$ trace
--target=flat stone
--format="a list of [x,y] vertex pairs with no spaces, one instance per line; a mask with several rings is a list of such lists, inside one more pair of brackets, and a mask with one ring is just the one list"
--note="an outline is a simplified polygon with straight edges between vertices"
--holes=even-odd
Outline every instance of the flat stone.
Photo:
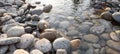
[[26,50],[22,49],[19,49],[15,50],[13,54],[29,54]]
[[8,38],[0,39],[0,45],[8,45],[12,44],[17,43],[20,41],[20,37],[12,37]]
[[97,43],[99,40],[99,38],[97,36],[92,34],[87,34],[89,35],[85,35],[84,38],[86,41],[93,43]]
[[11,28],[7,31],[8,38],[9,37],[18,37],[25,33],[24,27],[20,26],[15,26]]
[[110,40],[107,41],[107,46],[115,50],[120,51],[120,42],[117,42]]

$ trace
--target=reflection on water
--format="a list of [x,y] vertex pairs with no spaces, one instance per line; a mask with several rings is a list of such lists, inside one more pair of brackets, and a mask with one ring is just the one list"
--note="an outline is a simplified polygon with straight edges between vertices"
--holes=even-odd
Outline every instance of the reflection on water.
[[[44,13],[44,15],[47,15],[51,17],[57,17],[61,16],[65,17],[72,16],[76,16],[83,17],[81,15],[84,13],[82,12],[89,8],[90,4],[90,0],[28,0],[25,2],[30,3],[35,3],[37,1],[41,1],[41,4],[52,4],[53,6],[53,8],[51,12],[49,13]],[[40,6],[39,4],[38,6]]]

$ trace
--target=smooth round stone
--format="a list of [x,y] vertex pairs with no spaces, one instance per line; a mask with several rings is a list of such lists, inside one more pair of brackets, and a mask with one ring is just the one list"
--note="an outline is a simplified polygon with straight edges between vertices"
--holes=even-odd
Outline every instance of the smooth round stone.
[[102,47],[98,44],[93,44],[93,47],[97,49],[101,48]]
[[0,1],[0,7],[4,7],[4,2],[2,1]]
[[44,38],[39,40],[35,43],[34,47],[35,45],[35,48],[43,52],[44,53],[49,52],[51,50],[52,46],[49,40],[48,40]]
[[38,31],[33,31],[33,33],[32,33],[35,37],[39,37],[40,36],[40,32]]
[[104,32],[105,31],[105,27],[102,25],[98,25],[94,26],[90,28],[90,32],[96,34],[100,34]]
[[115,50],[108,47],[106,47],[106,54],[119,54],[120,52]]
[[5,16],[0,18],[1,22],[4,22],[9,20],[13,18],[9,15],[7,15]]
[[2,24],[9,24],[16,23],[14,19],[11,19],[7,21]]
[[100,54],[106,54],[105,47],[102,47],[100,50]]
[[118,22],[120,22],[120,12],[116,12],[112,14],[113,19]]
[[44,54],[39,50],[35,49],[31,51],[30,54]]
[[6,10],[4,9],[0,9],[0,16],[3,16],[3,13],[6,13]]
[[67,54],[66,50],[64,49],[57,49],[57,50],[56,54]]
[[16,37],[20,36],[25,33],[24,27],[20,26],[15,26],[11,28],[7,31],[8,38],[9,37]]
[[19,43],[18,42],[18,47],[22,49],[26,49],[27,48],[31,45],[33,44],[34,40],[34,36],[31,34],[25,34],[21,36],[21,39]]
[[89,45],[87,43],[83,42],[80,46],[80,50],[81,50],[85,51],[89,49]]
[[78,36],[79,35],[79,31],[75,30],[70,30],[67,32],[67,36],[72,36],[73,37],[74,36]]
[[113,32],[110,33],[110,38],[115,41],[120,41],[119,36],[117,33]]
[[16,44],[11,44],[10,46],[9,44],[9,49],[7,49],[11,52],[15,51],[17,49],[15,45]]
[[56,39],[53,43],[53,47],[55,50],[60,49],[65,49],[67,51],[70,49],[71,45],[71,43],[68,39],[64,38],[60,38]]
[[63,21],[59,23],[59,27],[65,29],[69,27],[70,26],[70,22],[68,21]]
[[49,27],[49,23],[48,22],[44,20],[40,20],[37,25],[38,29],[42,31],[47,28]]
[[14,51],[13,54],[29,54],[26,50],[22,49],[18,49]]
[[19,10],[22,9],[27,10],[29,5],[30,4],[23,4],[19,9]]
[[20,7],[21,6],[25,3],[21,0],[15,0],[15,4]]
[[111,39],[109,33],[104,33],[100,35],[102,36],[101,37],[105,40],[110,40]]
[[93,48],[89,48],[85,53],[86,54],[94,54],[94,49]]
[[107,11],[108,12],[104,12],[99,16],[103,19],[112,21],[110,20],[112,20],[112,13],[111,13]]
[[13,19],[17,22],[19,22],[23,19],[20,17],[15,17],[15,19]]
[[27,14],[25,19],[26,21],[30,21],[31,19],[31,14]]
[[92,43],[96,43],[100,40],[99,39],[96,35],[92,34],[88,34],[87,36],[86,34],[83,38],[87,41]]
[[107,46],[115,50],[120,51],[120,42],[116,42],[112,40],[108,40],[107,42]]
[[91,27],[91,26],[85,24],[81,24],[79,27],[79,31],[83,33],[89,33],[89,31]]
[[28,26],[26,27],[25,28],[25,32],[28,33],[32,33],[33,31],[32,27]]
[[49,40],[51,42],[52,42],[57,38],[57,34],[52,32],[45,32],[39,35],[41,36],[38,38],[42,39],[40,38],[45,38]]
[[7,51],[9,47],[7,46],[0,46],[0,54],[5,54]]
[[80,47],[81,43],[82,42],[78,39],[73,39],[75,40],[71,40],[71,47],[74,49],[78,49]]
[[31,17],[33,22],[34,21],[39,21],[40,19],[40,17],[39,16],[35,14],[36,15],[32,15]]
[[50,4],[48,5],[43,8],[43,12],[46,12],[47,13],[51,11],[52,7],[52,5]]
[[8,45],[12,44],[17,43],[20,41],[20,37],[12,37],[8,38],[0,39],[0,45]]
[[37,14],[35,15],[40,15],[44,12],[40,9],[31,9],[30,12],[31,15]]

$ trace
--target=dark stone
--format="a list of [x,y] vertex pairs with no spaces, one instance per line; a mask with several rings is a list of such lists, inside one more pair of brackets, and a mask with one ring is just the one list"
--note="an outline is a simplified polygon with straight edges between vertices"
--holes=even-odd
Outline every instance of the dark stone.
[[51,11],[52,7],[52,5],[48,4],[50,5],[48,5],[43,8],[43,12],[46,12],[47,13]]
[[32,33],[33,31],[32,27],[28,26],[26,27],[25,28],[25,32],[28,33]]
[[36,15],[40,15],[44,12],[40,9],[31,9],[30,12],[31,15],[38,14]]

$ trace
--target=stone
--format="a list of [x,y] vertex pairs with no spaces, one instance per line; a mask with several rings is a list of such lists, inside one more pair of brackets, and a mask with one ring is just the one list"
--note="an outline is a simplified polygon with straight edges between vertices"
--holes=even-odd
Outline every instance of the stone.
[[1,22],[5,22],[13,18],[9,15],[7,15],[5,16],[0,18]]
[[0,17],[4,15],[2,14],[8,12],[6,10],[1,8],[0,11]]
[[3,39],[8,37],[7,34],[1,34],[0,37],[0,39]]
[[95,49],[94,52],[94,54],[99,54],[100,52],[100,50],[99,49]]
[[33,31],[32,27],[28,26],[26,27],[25,28],[25,32],[28,33],[32,33]]
[[56,54],[67,54],[67,51],[64,49],[57,49],[57,50]]
[[20,7],[21,6],[25,3],[21,0],[15,0],[15,4]]
[[7,52],[8,48],[8,46],[0,46],[0,54],[5,54]]
[[112,21],[110,20],[112,20],[112,13],[111,13],[107,11],[105,12],[104,12],[99,16],[103,19]]
[[106,39],[106,41],[111,39],[109,33],[105,33],[101,34],[101,36],[105,41]]
[[80,46],[80,50],[81,50],[85,51],[89,49],[89,45],[85,42],[83,42]]
[[7,3],[10,3],[12,4],[16,1],[12,0],[6,0]]
[[42,39],[40,38],[45,38],[49,40],[51,42],[52,42],[57,38],[57,34],[52,32],[45,32],[41,33],[39,38]]
[[49,27],[49,23],[48,22],[44,20],[40,20],[37,25],[37,28],[41,31],[42,31],[47,28]]
[[93,47],[97,49],[101,48],[102,47],[98,44],[93,44]]
[[99,39],[96,35],[92,34],[88,34],[87,36],[86,34],[83,38],[87,41],[92,43],[96,43],[100,40]]
[[41,18],[37,15],[35,14],[31,16],[32,21],[39,21],[40,19]]
[[11,44],[10,46],[9,44],[9,49],[7,49],[11,52],[13,52],[17,49],[15,45],[16,44]]
[[31,45],[33,44],[34,40],[34,36],[31,34],[25,34],[21,36],[21,39],[19,43],[18,42],[18,47],[22,49],[26,49],[27,48]]
[[52,5],[50,4],[48,5],[47,5],[43,8],[43,12],[47,13],[51,11],[52,7]]
[[53,43],[53,47],[55,50],[60,49],[65,49],[66,51],[70,51],[69,50],[71,46],[71,44],[69,40],[63,37],[61,38],[56,39]]
[[0,1],[0,7],[4,7],[4,2],[2,1]]
[[73,39],[75,40],[71,40],[71,46],[73,49],[77,49],[80,48],[81,42],[79,39]]
[[40,37],[40,32],[38,31],[33,31],[33,33],[32,34],[36,37]]
[[120,42],[116,42],[112,40],[108,40],[106,44],[107,44],[107,46],[115,50],[120,51]]
[[11,28],[7,31],[8,38],[9,37],[19,37],[23,34],[25,33],[24,27],[20,26],[15,26]]
[[0,39],[0,45],[8,45],[18,43],[20,41],[20,37],[12,37],[8,38]]
[[29,54],[26,50],[22,49],[18,49],[14,51],[13,54]]
[[120,22],[120,12],[116,12],[112,14],[113,19],[118,22]]
[[50,41],[44,38],[39,40],[35,43],[34,47],[35,45],[35,48],[43,52],[44,53],[48,52],[52,49],[52,45],[51,45]]
[[67,35],[68,36],[73,36],[71,37],[75,36],[78,36],[79,35],[79,31],[75,30],[68,30]]
[[117,33],[113,32],[110,33],[110,38],[115,41],[120,41],[119,36]]
[[79,31],[86,34],[87,33],[91,33],[89,31],[91,27],[91,26],[85,24],[81,24],[79,27]]
[[30,54],[44,54],[39,50],[35,49],[31,51]]
[[94,54],[94,49],[93,48],[89,48],[85,53],[86,54]]
[[63,21],[59,23],[59,27],[65,29],[69,27],[70,26],[70,22],[68,21]]
[[105,27],[102,25],[98,25],[100,26],[96,25],[90,28],[90,32],[96,34],[100,34],[104,32],[105,31]]
[[100,50],[100,54],[106,54],[105,47],[102,47]]
[[108,47],[106,47],[106,54],[120,54],[120,52],[112,49]]
[[37,14],[35,15],[40,15],[44,12],[40,9],[30,9],[30,14],[32,15]]
[[17,11],[17,15],[20,16],[24,15],[24,11],[26,11],[24,9],[20,9]]
[[51,29],[45,29],[44,32],[52,32],[56,34],[57,34],[57,30],[55,29],[49,28]]

